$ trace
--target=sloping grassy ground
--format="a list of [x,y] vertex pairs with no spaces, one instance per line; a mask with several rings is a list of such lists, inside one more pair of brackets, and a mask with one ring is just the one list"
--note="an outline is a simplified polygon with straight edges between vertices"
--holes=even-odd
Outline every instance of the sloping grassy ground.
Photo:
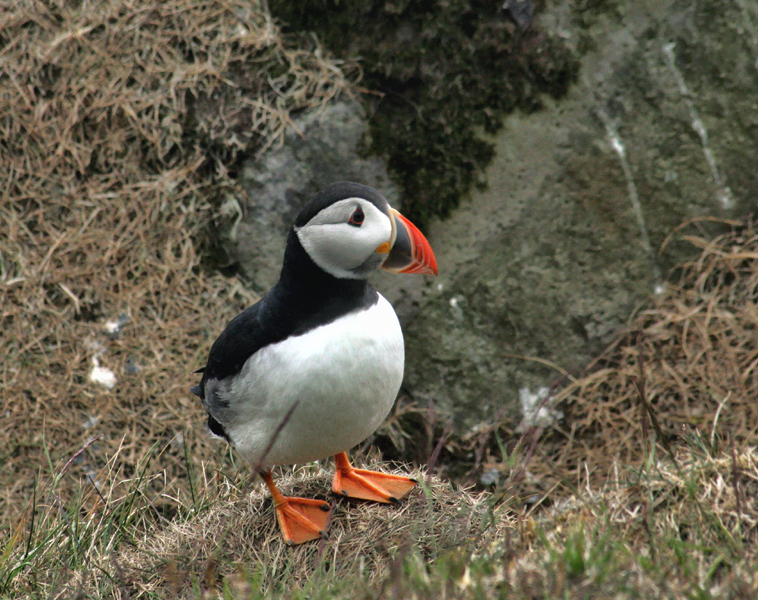
[[[695,437],[676,453],[676,460],[661,460],[652,450],[641,466],[618,466],[616,478],[595,489],[587,479],[580,488],[548,495],[555,505],[545,510],[523,511],[509,499],[507,485],[495,493],[474,495],[416,472],[423,484],[398,507],[339,501],[334,504],[330,540],[289,548],[281,542],[270,502],[260,490],[248,491],[245,478],[217,477],[219,472],[200,470],[192,495],[170,522],[156,517],[147,469],[136,478],[123,481],[115,471],[108,472],[109,489],[89,486],[64,506],[55,491],[65,473],[65,467],[36,491],[36,521],[16,526],[0,560],[3,594],[15,598],[196,598],[292,599],[309,598],[421,599],[452,598],[755,598],[758,591],[756,547],[758,516],[758,454],[753,448],[714,455]],[[329,488],[329,474],[315,465],[281,478],[283,490],[321,498]]]
[[[316,106],[349,89],[344,66],[282,37],[262,7],[248,3],[188,3],[177,1],[55,6],[21,3],[1,15],[0,122],[0,299],[2,374],[0,400],[0,596],[15,598],[129,597],[346,598],[754,598],[758,593],[756,554],[756,309],[758,233],[750,222],[717,239],[688,238],[702,250],[661,297],[630,320],[629,330],[583,377],[567,378],[550,399],[566,416],[559,424],[518,434],[511,424],[496,424],[473,440],[447,440],[440,461],[475,455],[474,466],[499,473],[498,484],[484,497],[432,480],[398,511],[368,505],[336,504],[332,540],[291,550],[281,547],[268,502],[250,486],[248,468],[204,434],[202,408],[186,391],[212,340],[226,321],[254,299],[240,284],[202,269],[203,231],[234,202],[235,186],[228,173],[237,152],[256,152],[275,142],[293,109]],[[311,466],[283,480],[284,488],[320,496],[329,489],[323,471]],[[115,385],[107,387],[98,367],[112,371]],[[388,431],[398,439],[401,432],[396,419]]]

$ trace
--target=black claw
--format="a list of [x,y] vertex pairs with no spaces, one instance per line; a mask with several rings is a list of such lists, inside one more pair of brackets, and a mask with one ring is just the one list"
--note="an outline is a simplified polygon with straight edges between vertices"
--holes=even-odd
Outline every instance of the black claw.
[[330,510],[330,505],[326,503],[325,503],[320,506],[320,508],[321,510],[327,512]]
[[344,490],[341,490],[342,495],[346,497],[348,497],[348,492]]
[[390,496],[389,499],[390,502],[396,505],[400,505],[400,500],[395,497]]
[[416,484],[418,483],[418,480],[414,478],[407,478],[411,481]]
[[290,540],[286,542],[290,547],[295,547],[296,544],[291,540]]
[[322,531],[321,534],[322,539],[327,540],[329,540],[329,537],[327,533]]

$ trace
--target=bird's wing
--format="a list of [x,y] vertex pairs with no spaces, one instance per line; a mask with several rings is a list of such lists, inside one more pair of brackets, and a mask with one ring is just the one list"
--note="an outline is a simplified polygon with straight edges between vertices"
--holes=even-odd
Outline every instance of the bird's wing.
[[235,317],[227,326],[214,343],[210,351],[207,363],[202,372],[201,388],[206,380],[213,379],[221,380],[238,373],[249,358],[262,347],[271,342],[265,334],[259,322],[258,316],[263,302],[259,301]]
[[214,393],[217,382],[238,374],[247,360],[261,348],[272,342],[271,336],[266,334],[260,324],[258,317],[262,307],[261,300],[235,317],[216,340],[211,349],[206,366],[198,371],[203,373],[199,384],[192,387],[190,391],[201,399],[208,413],[208,427],[212,433],[221,437],[228,438],[224,424],[227,406],[225,401]]

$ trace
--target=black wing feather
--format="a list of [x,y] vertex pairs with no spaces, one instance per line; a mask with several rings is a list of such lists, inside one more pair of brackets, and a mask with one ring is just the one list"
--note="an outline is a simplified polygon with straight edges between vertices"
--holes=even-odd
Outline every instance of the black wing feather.
[[208,413],[207,424],[208,429],[215,435],[219,437],[225,438],[229,442],[231,442],[230,438],[226,430],[221,423],[214,418],[210,413]]
[[191,391],[202,399],[205,400],[205,382],[210,379],[215,379],[219,380],[239,373],[246,361],[257,351],[270,342],[264,334],[259,322],[258,317],[263,301],[261,300],[242,312],[233,319],[215,341],[211,348],[206,366],[199,370],[203,374],[199,386],[194,386]]
[[223,425],[211,412],[210,408],[214,403],[212,398],[206,398],[205,383],[210,379],[222,379],[237,374],[250,356],[269,342],[263,334],[258,317],[263,302],[259,301],[235,317],[227,326],[211,347],[206,366],[196,372],[202,372],[202,378],[199,384],[192,387],[190,391],[201,399],[208,413],[207,426],[214,435],[225,438],[229,441],[229,436]]
[[261,300],[239,314],[230,322],[211,347],[207,363],[203,372],[203,380],[212,378],[221,379],[237,374],[245,363],[255,352],[268,343],[263,335],[263,331],[258,321],[258,317],[262,304]]

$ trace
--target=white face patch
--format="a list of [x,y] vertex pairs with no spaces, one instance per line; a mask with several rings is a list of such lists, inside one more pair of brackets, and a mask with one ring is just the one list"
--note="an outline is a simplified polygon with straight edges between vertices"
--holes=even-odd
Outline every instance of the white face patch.
[[[391,241],[392,229],[390,218],[369,201],[356,197],[338,201],[316,214],[308,223],[296,230],[300,243],[315,263],[326,272],[338,278],[364,279],[384,262],[388,253],[378,254],[376,248]],[[359,227],[348,223],[357,208],[363,212],[363,221]]]

